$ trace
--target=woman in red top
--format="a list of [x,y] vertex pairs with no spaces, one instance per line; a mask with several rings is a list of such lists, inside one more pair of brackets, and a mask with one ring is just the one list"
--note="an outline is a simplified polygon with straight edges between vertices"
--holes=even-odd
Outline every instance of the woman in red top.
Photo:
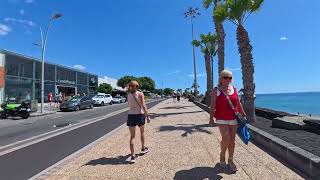
[[217,123],[222,137],[222,140],[220,144],[221,148],[220,157],[220,165],[224,167],[226,166],[225,155],[227,149],[228,151],[228,164],[232,171],[237,171],[237,167],[234,163],[233,158],[235,146],[235,137],[238,125],[237,120],[235,114],[233,110],[230,106],[227,97],[224,95],[227,94],[235,108],[235,110],[245,117],[246,115],[240,102],[238,97],[236,88],[231,85],[232,81],[232,72],[227,70],[223,70],[220,74],[219,79],[219,83],[218,88],[214,88],[212,96],[211,107],[211,114],[209,123],[212,124],[215,122]]

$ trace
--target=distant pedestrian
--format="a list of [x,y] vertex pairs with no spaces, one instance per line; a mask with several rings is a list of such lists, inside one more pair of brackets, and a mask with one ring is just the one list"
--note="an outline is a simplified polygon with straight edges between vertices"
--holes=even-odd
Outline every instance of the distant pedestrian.
[[130,145],[131,157],[130,162],[135,164],[136,160],[135,150],[134,148],[135,138],[136,126],[138,126],[140,130],[140,138],[142,147],[141,148],[141,153],[144,154],[148,152],[149,151],[148,147],[145,146],[145,136],[144,131],[145,119],[149,124],[150,120],[148,115],[148,111],[145,102],[143,93],[138,91],[139,85],[140,84],[136,81],[131,81],[129,84],[128,89],[128,93],[127,100],[129,107],[128,117],[127,122],[127,126],[129,127],[130,135]]
[[181,95],[180,92],[177,92],[177,101],[180,102]]
[[62,101],[62,96],[61,92],[60,92],[56,94],[55,97],[55,106],[58,107],[59,107],[59,105]]
[[232,171],[237,171],[237,167],[234,163],[233,159],[235,147],[235,138],[238,126],[238,123],[234,111],[231,107],[227,98],[228,96],[232,103],[236,111],[240,113],[244,117],[246,116],[241,103],[238,97],[236,88],[231,85],[232,81],[232,72],[227,70],[223,70],[220,74],[219,79],[219,83],[218,87],[214,88],[211,103],[211,107],[210,124],[213,124],[215,120],[217,125],[218,123],[219,128],[222,138],[222,140],[220,144],[221,148],[220,157],[220,164],[222,167],[226,167],[225,154],[228,149],[228,165]]
[[48,99],[49,105],[51,108],[51,104],[53,100],[53,96],[52,92],[49,92],[48,95]]
[[176,93],[174,91],[172,94],[173,101],[175,104],[176,100]]

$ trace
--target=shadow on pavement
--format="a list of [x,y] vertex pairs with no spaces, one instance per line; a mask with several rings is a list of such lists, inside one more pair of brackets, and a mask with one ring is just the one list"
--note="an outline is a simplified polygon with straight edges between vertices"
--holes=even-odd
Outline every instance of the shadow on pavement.
[[212,134],[211,132],[203,128],[210,127],[212,127],[212,125],[206,124],[199,125],[193,124],[176,124],[179,126],[162,126],[159,128],[159,132],[172,131],[184,131],[184,133],[180,136],[184,137],[188,137],[187,136],[192,134],[196,132],[206,133],[208,134]]
[[159,114],[153,113],[149,113],[150,118],[153,119],[159,117],[166,117],[172,115],[186,114],[193,113],[199,113],[204,111],[192,111],[190,112],[186,112],[172,113],[165,113]]
[[195,107],[193,106],[173,106],[175,107],[170,107],[158,108],[161,109],[187,109],[189,107]]
[[219,164],[220,163],[217,163],[214,168],[210,167],[196,167],[189,170],[184,170],[178,171],[175,175],[173,179],[176,180],[190,180],[199,179],[219,180],[223,178],[223,177],[219,175],[221,173],[230,175],[234,173],[233,172],[227,168],[221,168]]
[[98,159],[92,160],[88,162],[84,165],[82,166],[86,166],[90,165],[92,166],[101,165],[119,165],[128,164],[130,163],[126,161],[130,156],[131,155],[128,155],[124,156],[120,156],[113,158],[109,158],[103,157]]

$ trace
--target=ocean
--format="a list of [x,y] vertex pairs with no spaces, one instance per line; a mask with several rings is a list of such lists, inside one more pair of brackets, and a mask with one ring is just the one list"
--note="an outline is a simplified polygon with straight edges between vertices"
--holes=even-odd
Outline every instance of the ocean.
[[310,115],[319,117],[320,115],[320,92],[300,92],[296,93],[290,93],[268,94],[257,94],[255,104],[256,102],[256,107],[259,107],[272,109],[286,112],[296,114],[299,112],[300,114],[307,115],[312,114]]

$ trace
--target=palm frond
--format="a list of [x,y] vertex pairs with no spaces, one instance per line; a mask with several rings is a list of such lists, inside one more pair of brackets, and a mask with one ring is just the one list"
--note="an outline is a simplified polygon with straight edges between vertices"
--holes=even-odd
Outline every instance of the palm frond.
[[200,41],[196,40],[194,40],[192,41],[192,45],[193,45],[197,47],[201,46],[201,45]]
[[214,1],[215,0],[203,0],[202,3],[203,7],[206,9],[207,9],[211,6]]
[[220,5],[215,9],[214,14],[215,17],[218,22],[222,22],[226,20],[230,15],[228,11],[228,5],[229,4],[225,3]]

